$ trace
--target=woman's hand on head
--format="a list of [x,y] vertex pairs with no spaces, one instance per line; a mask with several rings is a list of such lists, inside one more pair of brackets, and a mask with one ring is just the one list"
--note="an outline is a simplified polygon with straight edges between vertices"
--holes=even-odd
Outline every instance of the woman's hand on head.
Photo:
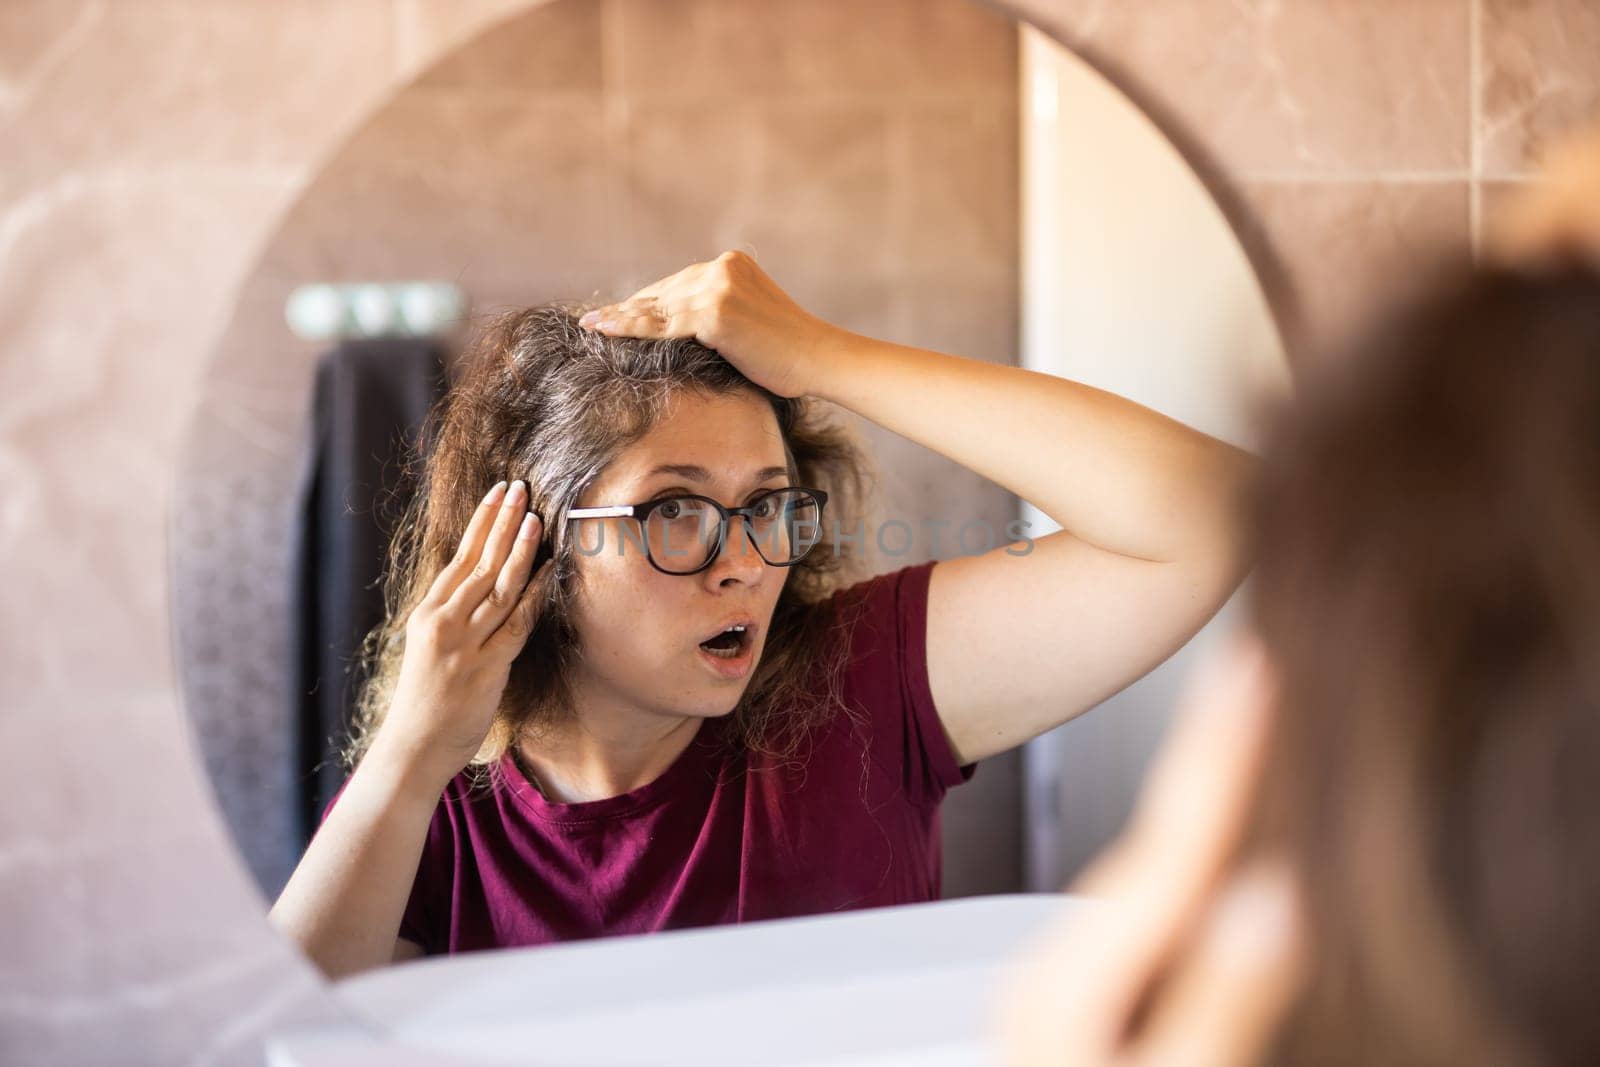
[[1090,898],[1036,944],[1009,976],[998,1005],[1008,1064],[1073,1064],[1087,1067],[1182,1064],[1192,1067],[1238,1067],[1261,1062],[1307,969],[1304,929],[1290,872],[1277,859],[1240,860],[1240,850],[1264,761],[1274,692],[1263,654],[1253,639],[1241,640],[1191,686],[1186,707],[1150,774],[1129,827],[1090,867],[1070,891]]
[[608,335],[647,338],[693,337],[718,352],[753,382],[780,396],[795,397],[814,392],[823,364],[837,347],[829,340],[843,331],[804,311],[746,253],[729,250],[710,262],[695,264],[640,290],[624,301],[585,313],[579,323]]
[[443,568],[407,620],[405,651],[392,701],[379,732],[379,741],[398,747],[406,759],[442,785],[469,763],[488,735],[514,661],[535,625],[541,601],[553,573],[553,559],[531,574],[543,530],[539,516],[527,511],[527,490],[519,480],[509,490],[500,482],[479,504],[451,562]]

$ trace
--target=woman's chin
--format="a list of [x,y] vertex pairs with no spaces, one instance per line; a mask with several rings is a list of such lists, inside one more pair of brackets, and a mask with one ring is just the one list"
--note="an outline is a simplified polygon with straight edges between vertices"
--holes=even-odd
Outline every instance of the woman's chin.
[[701,687],[701,696],[693,701],[692,706],[685,708],[681,713],[695,717],[714,719],[729,717],[737,708],[745,688],[742,684],[734,687],[714,685]]
[[688,713],[703,718],[723,718],[732,714],[738,706],[742,690],[742,686],[738,693],[731,694],[724,688],[708,694],[705,700],[695,709]]

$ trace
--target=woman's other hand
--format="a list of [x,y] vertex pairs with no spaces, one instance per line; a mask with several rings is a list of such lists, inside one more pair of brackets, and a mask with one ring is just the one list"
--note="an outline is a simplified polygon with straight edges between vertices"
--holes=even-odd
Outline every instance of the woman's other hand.
[[1539,180],[1528,183],[1498,214],[1490,231],[1488,251],[1494,258],[1513,265],[1534,266],[1552,260],[1578,260],[1600,270],[1600,122],[1559,141],[1546,158]]
[[392,701],[375,743],[389,746],[441,788],[474,757],[488,734],[509,677],[510,668],[536,622],[540,601],[553,571],[548,560],[529,581],[541,537],[541,519],[527,510],[527,489],[520,480],[507,489],[503,482],[495,486],[477,507],[452,561],[442,570],[407,620],[405,652]]
[[1129,827],[1068,892],[1093,898],[1037,944],[1009,976],[998,1005],[1007,1064],[1070,1064],[1083,1067],[1181,1064],[1187,1067],[1240,1067],[1260,1061],[1302,979],[1305,950],[1292,878],[1280,864],[1258,859],[1239,865],[1239,847],[1265,755],[1272,693],[1263,653],[1252,639],[1241,640],[1191,688],[1187,706],[1151,774]]
[[692,337],[717,351],[753,382],[780,396],[795,397],[814,392],[821,363],[838,347],[829,340],[843,331],[804,311],[746,253],[728,250],[711,262],[697,263],[640,290],[626,300],[588,312],[580,318],[580,324],[609,335],[648,338]]

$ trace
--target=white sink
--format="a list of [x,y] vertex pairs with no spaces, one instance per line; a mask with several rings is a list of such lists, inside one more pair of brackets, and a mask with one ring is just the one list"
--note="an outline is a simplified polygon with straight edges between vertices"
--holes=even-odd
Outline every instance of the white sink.
[[1071,909],[1090,905],[1055,893],[995,896],[426,959],[371,972],[334,984],[335,993],[373,1027],[307,1030],[277,1035],[267,1047],[273,1067],[323,1067],[327,1064],[552,1064],[568,1067],[648,1063],[654,1065],[799,1065],[978,1064],[991,1062],[989,1029],[997,974],[1028,937]]

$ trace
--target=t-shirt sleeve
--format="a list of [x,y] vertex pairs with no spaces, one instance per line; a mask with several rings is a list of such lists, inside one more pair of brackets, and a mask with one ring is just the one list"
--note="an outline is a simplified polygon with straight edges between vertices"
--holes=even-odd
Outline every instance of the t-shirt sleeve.
[[[444,804],[442,799],[431,820],[423,851],[397,935],[421,945],[428,955],[439,954],[442,938],[436,933],[440,928],[436,921],[440,914],[437,907],[432,875],[437,866],[430,861],[438,854],[445,817]],[[325,821],[350,782],[348,778],[335,793],[323,811],[321,822]]]
[[857,604],[843,686],[846,696],[853,696],[870,721],[874,754],[887,770],[900,776],[909,796],[927,803],[937,803],[949,789],[972,779],[977,763],[959,764],[935,707],[929,683],[926,653],[928,590],[934,560],[866,579],[839,594],[844,605]]

